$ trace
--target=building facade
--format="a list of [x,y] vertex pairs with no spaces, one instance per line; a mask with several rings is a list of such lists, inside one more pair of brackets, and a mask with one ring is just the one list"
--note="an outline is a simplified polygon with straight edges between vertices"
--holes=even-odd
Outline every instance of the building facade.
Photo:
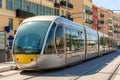
[[92,6],[93,12],[93,29],[98,30],[99,30],[98,23],[98,10],[99,6],[98,8],[97,6],[93,4]]
[[[65,17],[70,18],[70,13],[73,8],[72,1],[73,0],[67,0],[69,1],[63,0],[0,0],[0,31],[6,31],[6,45],[7,43],[10,47],[11,45],[11,43],[17,30],[19,25],[25,18],[38,15],[54,15],[61,16]],[[66,6],[67,4],[67,8]]]
[[108,19],[107,14],[108,14],[107,9],[103,8],[104,7],[99,7],[97,13],[98,11],[98,25],[97,30],[103,33],[108,35],[108,31],[107,20]]
[[[120,26],[118,16],[120,19],[120,15],[117,15],[113,13],[113,12],[107,9],[103,8],[100,7],[100,8],[93,4],[92,5],[92,0],[0,0],[0,31],[5,31],[7,32],[6,39],[6,44],[8,44],[10,46],[16,32],[20,23],[26,18],[31,16],[42,15],[55,15],[65,17],[72,20],[76,22],[84,25],[87,27],[89,27],[104,33],[110,35],[114,35],[114,30],[118,30],[119,29],[113,26]],[[114,14],[114,16],[112,15]]]
[[92,0],[73,0],[73,2],[72,2],[74,6],[73,11],[72,9],[72,13],[73,21],[74,21],[78,23],[82,24],[88,27],[92,28],[93,23],[92,25],[93,22],[92,13],[93,15],[92,4]]

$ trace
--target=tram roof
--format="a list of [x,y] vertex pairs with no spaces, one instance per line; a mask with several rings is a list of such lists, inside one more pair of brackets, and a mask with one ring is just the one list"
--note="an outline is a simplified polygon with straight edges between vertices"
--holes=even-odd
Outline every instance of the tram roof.
[[59,16],[33,16],[35,17],[31,17],[24,20],[23,22],[34,21],[52,21],[58,17]]

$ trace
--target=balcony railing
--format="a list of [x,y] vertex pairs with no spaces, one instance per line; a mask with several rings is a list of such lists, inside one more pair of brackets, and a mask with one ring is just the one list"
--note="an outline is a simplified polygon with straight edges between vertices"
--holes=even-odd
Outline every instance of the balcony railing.
[[94,14],[93,13],[93,10],[91,8],[87,7],[85,9],[85,13],[86,13],[90,15]]
[[109,37],[110,36],[113,36],[113,32],[108,32]]
[[116,24],[114,24],[114,27],[118,27],[118,25]]
[[91,19],[87,19],[86,18],[85,23],[92,24],[93,22],[93,20]]
[[68,7],[73,9],[73,5],[70,3],[69,2]]
[[109,26],[109,29],[112,30],[113,30],[112,26]]
[[104,16],[103,12],[102,14],[101,12],[100,17],[102,17],[103,19]]
[[16,17],[21,18],[26,18],[31,17],[36,15],[33,13],[28,12],[20,9],[16,9]]
[[54,7],[55,7],[59,8],[60,6],[60,4],[56,2],[54,3]]
[[120,33],[120,31],[118,30],[114,30],[114,33]]
[[66,15],[61,15],[61,17],[63,17],[73,21],[73,17],[72,19],[71,15],[65,16]]
[[[62,6],[66,7],[66,1],[61,1],[60,4],[60,6]],[[69,4],[68,2],[67,7],[73,9],[73,6],[70,2]]]
[[104,20],[98,20],[99,25],[100,24],[104,24]]
[[100,26],[98,26],[97,29],[100,30],[103,28]]

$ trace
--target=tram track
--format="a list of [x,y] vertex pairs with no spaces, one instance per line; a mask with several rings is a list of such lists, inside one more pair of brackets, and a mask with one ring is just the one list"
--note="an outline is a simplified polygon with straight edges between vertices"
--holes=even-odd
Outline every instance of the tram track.
[[120,68],[120,62],[119,64],[115,69],[108,79],[109,80],[114,80],[114,79],[118,72]]
[[[90,73],[92,71],[101,66],[107,61],[112,59],[114,57],[112,57],[108,59],[98,65],[95,66],[83,73],[82,75],[86,75]],[[114,69],[112,74],[111,74],[107,80],[114,80],[114,76],[115,78],[116,74],[119,70],[120,66],[120,61],[119,63],[116,67],[115,65],[115,69]],[[71,78],[68,80],[79,80],[77,79],[81,80],[79,79],[83,76],[79,76]]]

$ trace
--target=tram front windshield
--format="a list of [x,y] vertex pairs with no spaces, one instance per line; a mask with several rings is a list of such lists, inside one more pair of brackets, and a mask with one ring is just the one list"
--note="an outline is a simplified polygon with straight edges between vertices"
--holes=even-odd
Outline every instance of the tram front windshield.
[[52,21],[36,21],[32,22],[25,22],[21,24],[19,29],[18,29],[14,43],[13,49],[13,53],[16,54],[22,54],[20,53],[29,54],[39,54],[42,49],[43,44],[46,33],[51,22]]

